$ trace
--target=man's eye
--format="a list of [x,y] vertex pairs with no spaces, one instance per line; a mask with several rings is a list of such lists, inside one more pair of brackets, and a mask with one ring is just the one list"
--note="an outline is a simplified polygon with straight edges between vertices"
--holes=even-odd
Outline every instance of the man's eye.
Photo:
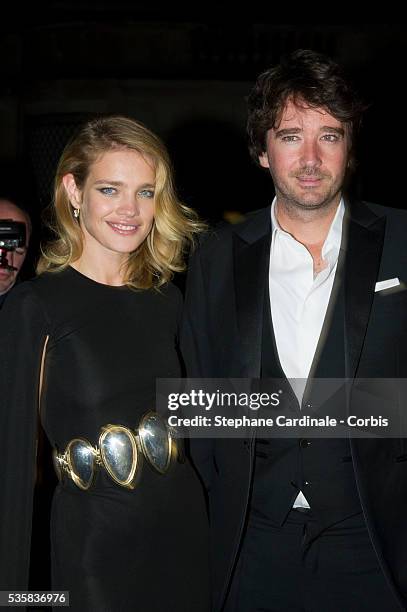
[[112,187],[104,187],[99,189],[100,192],[105,195],[113,195],[116,191],[117,190]]
[[15,249],[15,253],[19,255],[24,255],[26,252],[26,248],[24,247],[22,248],[20,247]]
[[139,190],[138,195],[144,198],[154,198],[155,193],[154,190],[148,189],[144,189],[140,191]]
[[282,141],[287,142],[294,142],[298,140],[299,139],[298,136],[294,135],[287,135],[282,137]]
[[324,140],[328,142],[336,142],[341,138],[336,134],[325,134],[322,138]]

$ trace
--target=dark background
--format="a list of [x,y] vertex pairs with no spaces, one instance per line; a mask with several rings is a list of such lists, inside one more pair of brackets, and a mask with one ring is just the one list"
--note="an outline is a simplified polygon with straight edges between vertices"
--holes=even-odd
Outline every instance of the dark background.
[[[245,98],[257,75],[279,59],[282,54],[300,47],[325,52],[341,63],[363,96],[371,105],[367,113],[359,149],[360,164],[353,188],[366,199],[397,207],[404,207],[404,189],[400,189],[404,168],[403,96],[407,41],[405,24],[341,24],[315,23],[315,12],[321,18],[323,11],[312,11],[308,20],[294,9],[278,16],[273,5],[249,5],[239,9],[237,4],[196,5],[118,0],[86,1],[59,0],[39,3],[29,10],[19,6],[4,24],[0,43],[0,119],[2,130],[0,145],[0,172],[25,192],[26,205],[37,219],[39,209],[49,202],[49,190],[56,162],[63,146],[76,125],[94,113],[123,113],[141,120],[162,137],[169,147],[175,166],[178,189],[182,198],[209,219],[221,218],[225,210],[248,211],[269,204],[272,194],[267,174],[254,166],[247,153],[245,133]],[[17,173],[11,170],[17,161]]]
[[[50,186],[58,157],[69,136],[80,122],[96,113],[122,113],[140,120],[162,137],[168,146],[174,163],[179,194],[184,201],[212,221],[221,219],[227,211],[246,212],[269,204],[273,195],[271,182],[267,174],[252,163],[247,152],[245,129],[246,114],[245,99],[257,75],[279,59],[282,54],[298,48],[308,48],[327,53],[344,66],[350,78],[369,105],[358,148],[359,165],[352,187],[354,192],[368,200],[400,208],[407,208],[404,191],[406,142],[404,88],[407,43],[406,26],[393,17],[393,23],[327,23],[327,11],[315,10],[315,4],[301,14],[290,5],[284,14],[281,5],[277,14],[275,5],[217,3],[212,5],[165,3],[116,0],[74,2],[70,0],[58,0],[54,2],[38,2],[29,9],[18,3],[1,16],[0,59],[0,195],[17,193],[33,217],[34,234],[29,265],[34,263],[41,235],[40,212],[50,202]],[[47,588],[47,530],[36,528],[34,540],[33,587]],[[38,498],[36,523],[48,523],[48,493]]]

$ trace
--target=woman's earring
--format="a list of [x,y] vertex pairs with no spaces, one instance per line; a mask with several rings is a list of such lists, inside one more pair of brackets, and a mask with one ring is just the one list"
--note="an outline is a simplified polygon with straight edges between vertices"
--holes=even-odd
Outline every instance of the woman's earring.
[[74,216],[77,220],[78,219],[80,214],[80,210],[78,208],[74,208],[73,211]]

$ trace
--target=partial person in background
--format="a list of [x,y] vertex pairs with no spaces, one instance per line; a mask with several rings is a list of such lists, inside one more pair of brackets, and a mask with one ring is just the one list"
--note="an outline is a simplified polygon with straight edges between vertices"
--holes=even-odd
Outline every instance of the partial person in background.
[[2,265],[0,265],[0,309],[8,293],[14,286],[27,254],[31,232],[31,223],[30,218],[27,212],[23,210],[15,203],[6,198],[0,197],[0,242],[6,238],[5,230],[8,220],[22,225],[21,235],[25,233],[25,243],[15,247],[5,249],[2,259]]
[[195,472],[155,410],[155,378],[182,375],[177,346],[182,299],[179,291],[171,282],[172,273],[184,269],[183,253],[201,227],[194,213],[178,201],[173,187],[170,163],[163,143],[147,128],[131,119],[119,116],[94,119],[84,125],[63,151],[56,173],[53,208],[55,240],[44,246],[36,278],[19,286],[5,304],[0,324],[1,381],[1,440],[2,486],[0,492],[0,589],[10,591],[27,589],[37,422],[38,417],[54,451],[55,468],[61,479],[54,495],[51,522],[52,589],[70,592],[71,611],[209,612],[207,518],[203,491]]

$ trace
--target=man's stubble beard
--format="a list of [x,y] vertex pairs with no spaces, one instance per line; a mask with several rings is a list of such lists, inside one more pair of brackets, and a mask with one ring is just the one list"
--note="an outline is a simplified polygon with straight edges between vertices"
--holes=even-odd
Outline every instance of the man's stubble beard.
[[[344,178],[335,186],[331,185],[331,189],[326,193],[321,195],[319,200],[312,202],[307,201],[306,195],[300,199],[298,195],[289,189],[282,189],[275,181],[274,183],[277,200],[280,206],[284,207],[287,213],[291,217],[299,217],[306,218],[310,215],[314,218],[319,216],[318,213],[324,216],[333,208],[337,206],[340,200],[342,187],[344,182]],[[304,176],[329,177],[326,174],[322,175],[302,172],[301,175]],[[299,173],[296,173],[292,178],[296,178]]]

